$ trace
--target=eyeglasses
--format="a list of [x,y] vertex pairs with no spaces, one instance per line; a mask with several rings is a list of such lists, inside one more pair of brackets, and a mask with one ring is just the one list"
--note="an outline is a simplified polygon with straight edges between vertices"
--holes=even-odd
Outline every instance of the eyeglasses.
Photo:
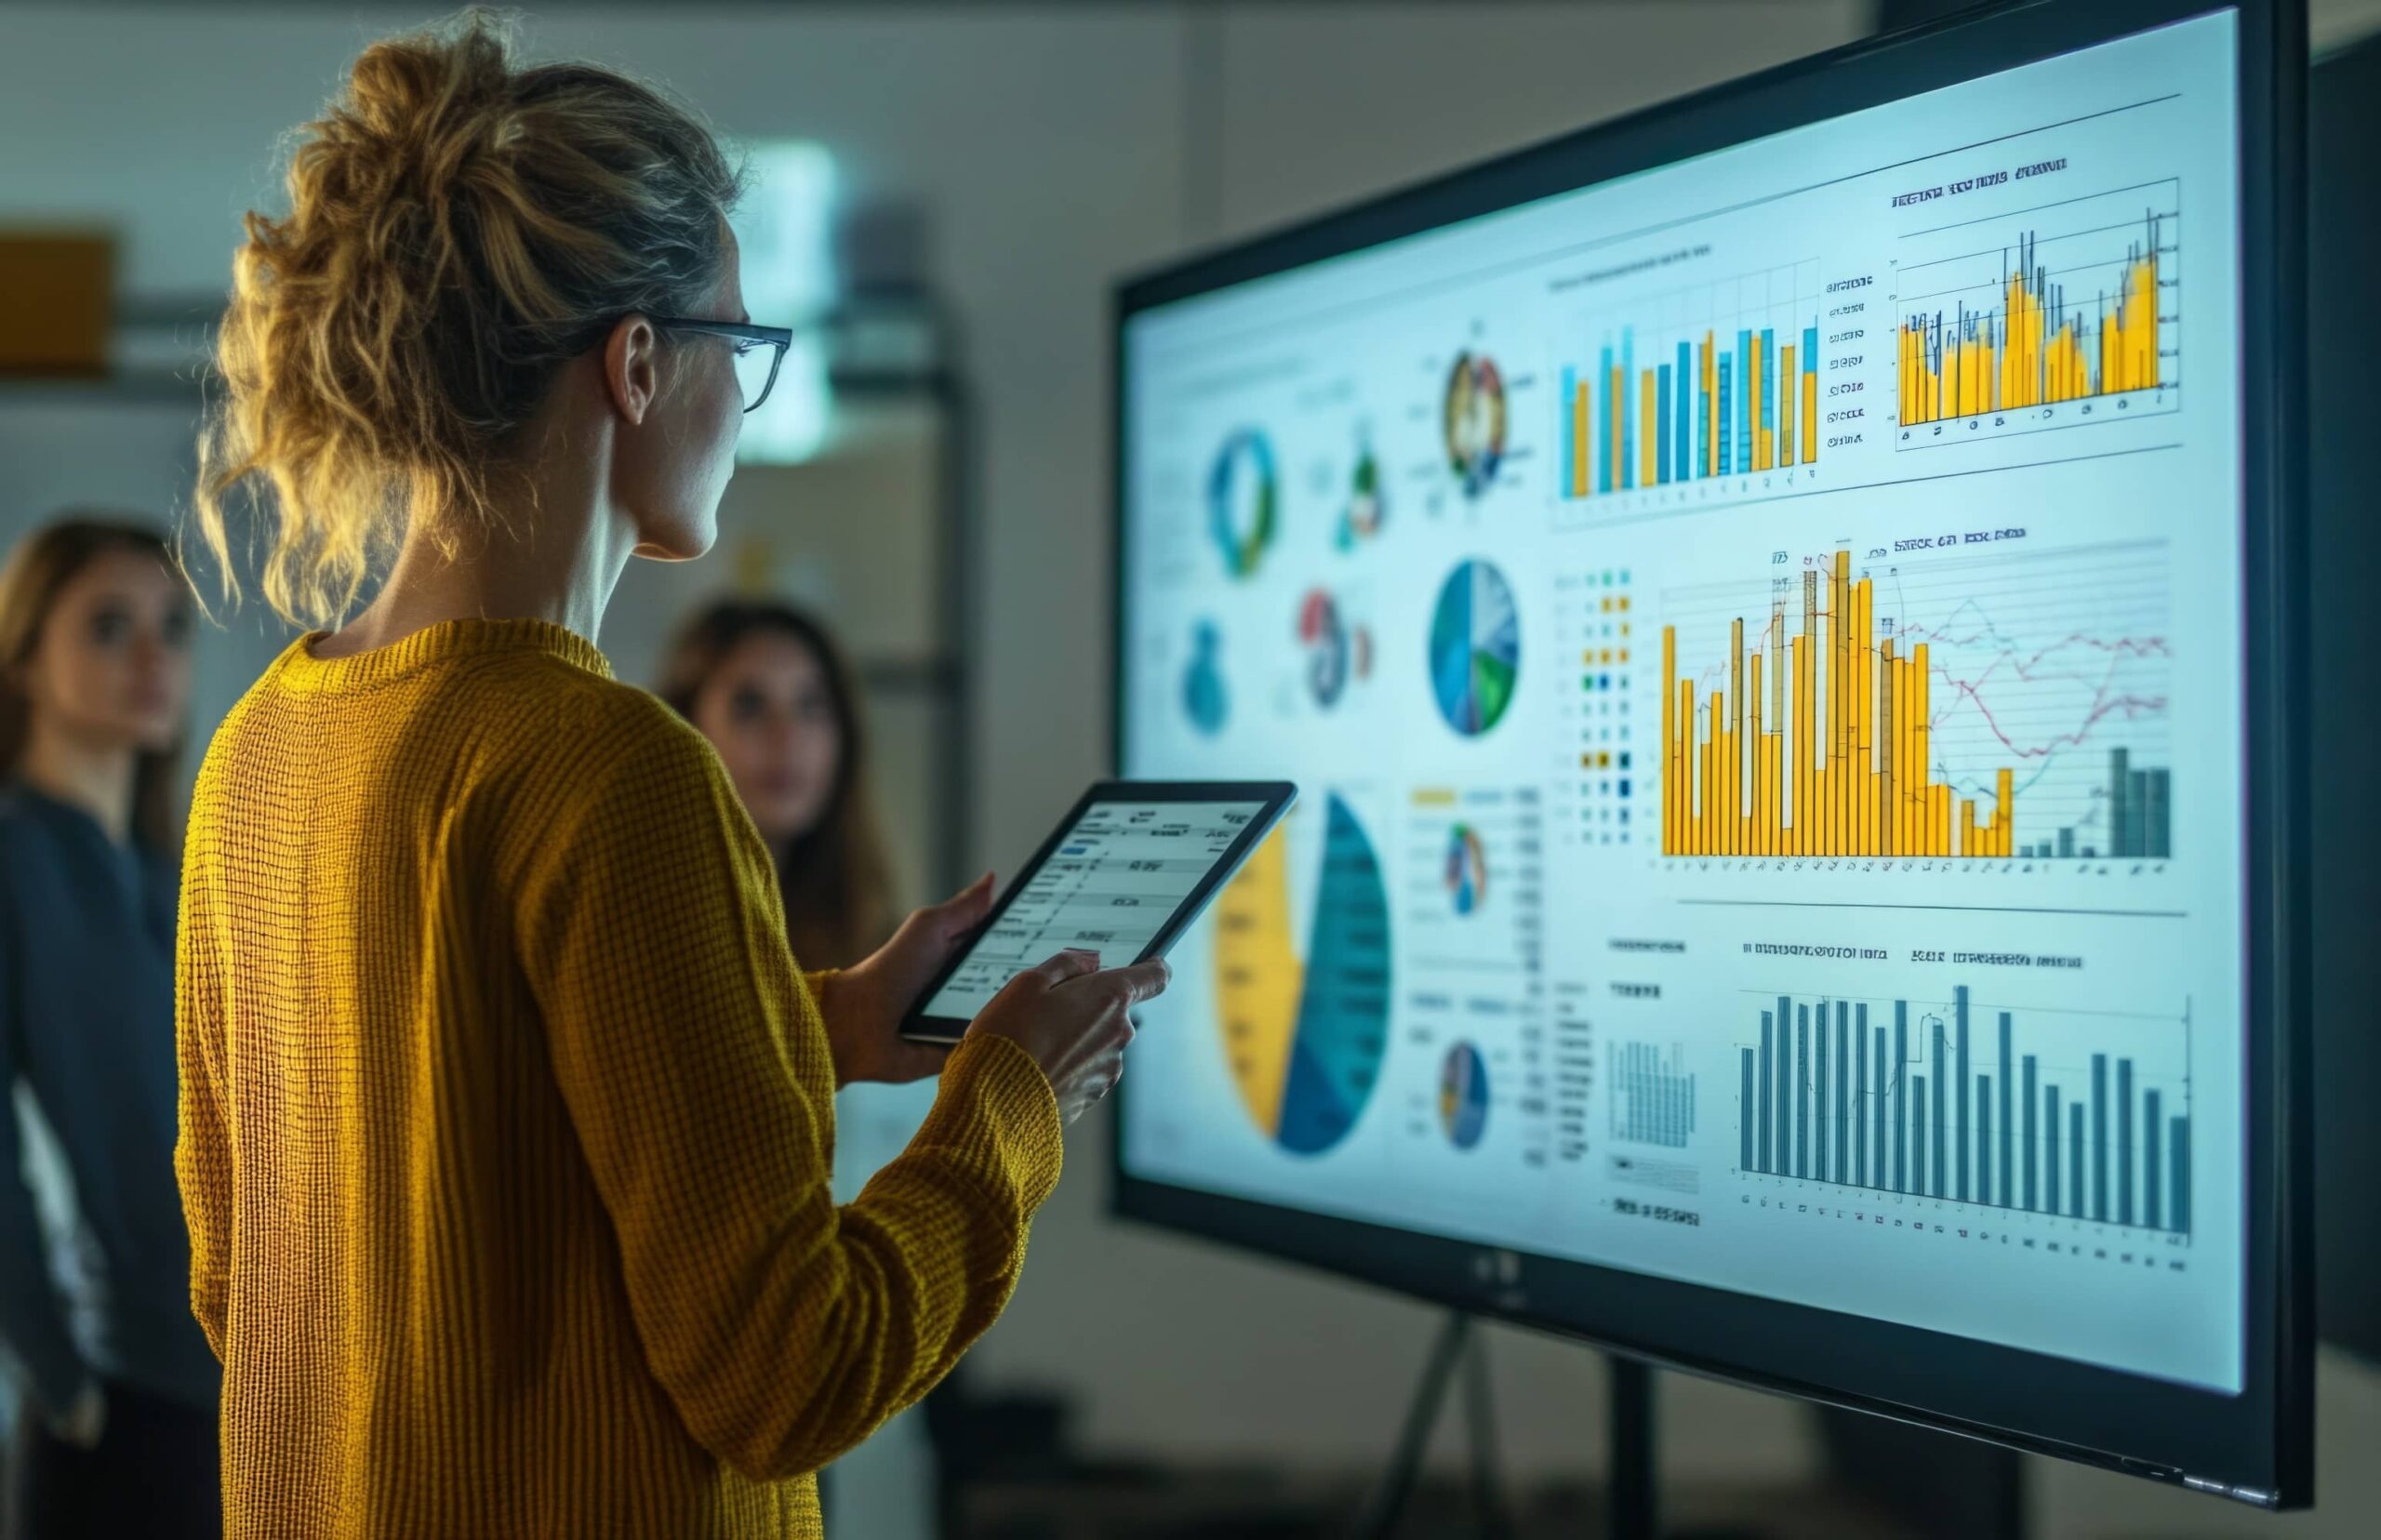
[[721,337],[730,340],[734,348],[734,361],[746,415],[755,410],[767,399],[793,336],[791,328],[677,317],[649,317],[657,328]]

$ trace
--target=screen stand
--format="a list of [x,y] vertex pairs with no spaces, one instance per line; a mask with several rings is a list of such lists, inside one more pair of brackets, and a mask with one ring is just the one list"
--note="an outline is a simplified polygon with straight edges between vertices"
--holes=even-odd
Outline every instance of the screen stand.
[[1656,1532],[1656,1427],[1652,1368],[1642,1361],[1608,1354],[1609,1472],[1605,1534],[1612,1540],[1652,1540]]
[[[1350,1532],[1351,1540],[1387,1540],[1394,1533],[1419,1471],[1421,1461],[1444,1397],[1447,1382],[1469,1347],[1470,1316],[1457,1308],[1448,1313],[1430,1353],[1386,1470],[1373,1490]],[[1475,1464],[1482,1453],[1474,1449]]]
[[[1482,1535],[1505,1540],[1515,1533],[1496,1470],[1492,1401],[1484,1351],[1470,1334],[1471,1316],[1451,1309],[1434,1342],[1387,1467],[1350,1530],[1351,1540],[1390,1540],[1396,1531],[1416,1481],[1450,1380],[1459,1365],[1464,1369],[1472,1492]],[[1656,1533],[1656,1426],[1651,1366],[1616,1355],[1609,1357],[1609,1467],[1603,1540],[1653,1540]]]
[[1470,1334],[1471,1316],[1459,1309],[1450,1311],[1432,1347],[1388,1467],[1349,1533],[1356,1540],[1388,1540],[1396,1531],[1415,1484],[1451,1377],[1458,1367],[1463,1368],[1471,1493],[1480,1533],[1491,1540],[1509,1540],[1516,1533],[1506,1505],[1496,1464],[1492,1398],[1484,1347]]

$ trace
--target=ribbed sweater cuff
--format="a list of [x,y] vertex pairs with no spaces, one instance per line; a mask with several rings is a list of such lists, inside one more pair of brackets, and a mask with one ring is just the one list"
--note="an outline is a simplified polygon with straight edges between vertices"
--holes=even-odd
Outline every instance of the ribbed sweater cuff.
[[1021,1212],[1030,1216],[1047,1199],[1059,1179],[1063,1162],[1063,1128],[1054,1091],[1041,1068],[1022,1046],[1004,1037],[981,1034],[965,1039],[945,1063],[935,1121],[957,1115],[946,1136],[972,1156],[981,1149],[984,1169],[1000,1172],[1015,1184]]

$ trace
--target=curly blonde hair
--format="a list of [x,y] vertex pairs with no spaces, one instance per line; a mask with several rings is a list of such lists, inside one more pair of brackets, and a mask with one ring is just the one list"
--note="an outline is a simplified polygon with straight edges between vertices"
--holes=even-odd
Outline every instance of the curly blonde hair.
[[216,359],[219,386],[202,431],[194,520],[232,604],[241,597],[227,505],[243,500],[254,518],[263,598],[293,624],[326,626],[342,620],[415,525],[450,551],[465,532],[503,528],[525,490],[515,440],[565,362],[599,343],[624,314],[687,313],[719,283],[740,175],[698,119],[651,87],[593,64],[517,65],[505,19],[475,8],[426,32],[379,41],[364,50],[325,115],[296,131],[285,218],[248,212]]

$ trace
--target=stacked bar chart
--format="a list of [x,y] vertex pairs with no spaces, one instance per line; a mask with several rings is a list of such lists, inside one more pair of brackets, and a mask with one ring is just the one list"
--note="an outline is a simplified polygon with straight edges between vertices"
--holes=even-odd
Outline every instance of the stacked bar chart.
[[[1759,1011],[1758,1042],[1740,1045],[1739,1167],[1742,1172],[2188,1235],[2192,1228],[2189,1082],[2184,1021],[1975,1007],[1963,985],[1947,1004],[1781,996]],[[2122,1032],[2141,1043],[2135,1051],[2096,1049],[2092,1042]]]
[[[2165,182],[2032,212],[2060,220],[2049,230],[2012,221],[2004,230],[1963,224],[1924,233],[1898,264],[1903,311],[1897,335],[1897,445],[1904,448],[1945,441],[1939,430],[1918,433],[1920,428],[2072,403],[2158,392],[2178,378],[2179,347],[2165,314],[2180,273],[2175,183]],[[2110,401],[2125,414],[2157,401]]]
[[[2111,547],[2063,555],[1970,558],[1855,574],[1847,549],[1806,560],[1791,577],[1772,578],[1760,610],[1723,591],[1675,591],[1663,601],[1673,620],[1662,630],[1660,848],[1678,856],[1929,856],[1959,859],[2165,857],[2171,855],[2171,772],[2149,762],[2162,753],[2168,687],[2162,554],[2152,547]],[[2097,748],[2102,734],[2133,738],[2122,747]]]
[[1558,487],[1564,500],[1578,501],[1661,486],[1815,464],[1818,460],[1819,334],[1814,287],[1817,264],[1803,263],[1643,302],[1640,309],[1654,320],[1606,331],[1593,358],[1561,369],[1557,431],[1560,443]]
[[1683,1069],[1683,1050],[1675,1043],[1666,1052],[1649,1043],[1630,1042],[1616,1045],[1612,1076],[1612,1136],[1616,1139],[1676,1148],[1685,1148],[1696,1123],[1695,1076]]

